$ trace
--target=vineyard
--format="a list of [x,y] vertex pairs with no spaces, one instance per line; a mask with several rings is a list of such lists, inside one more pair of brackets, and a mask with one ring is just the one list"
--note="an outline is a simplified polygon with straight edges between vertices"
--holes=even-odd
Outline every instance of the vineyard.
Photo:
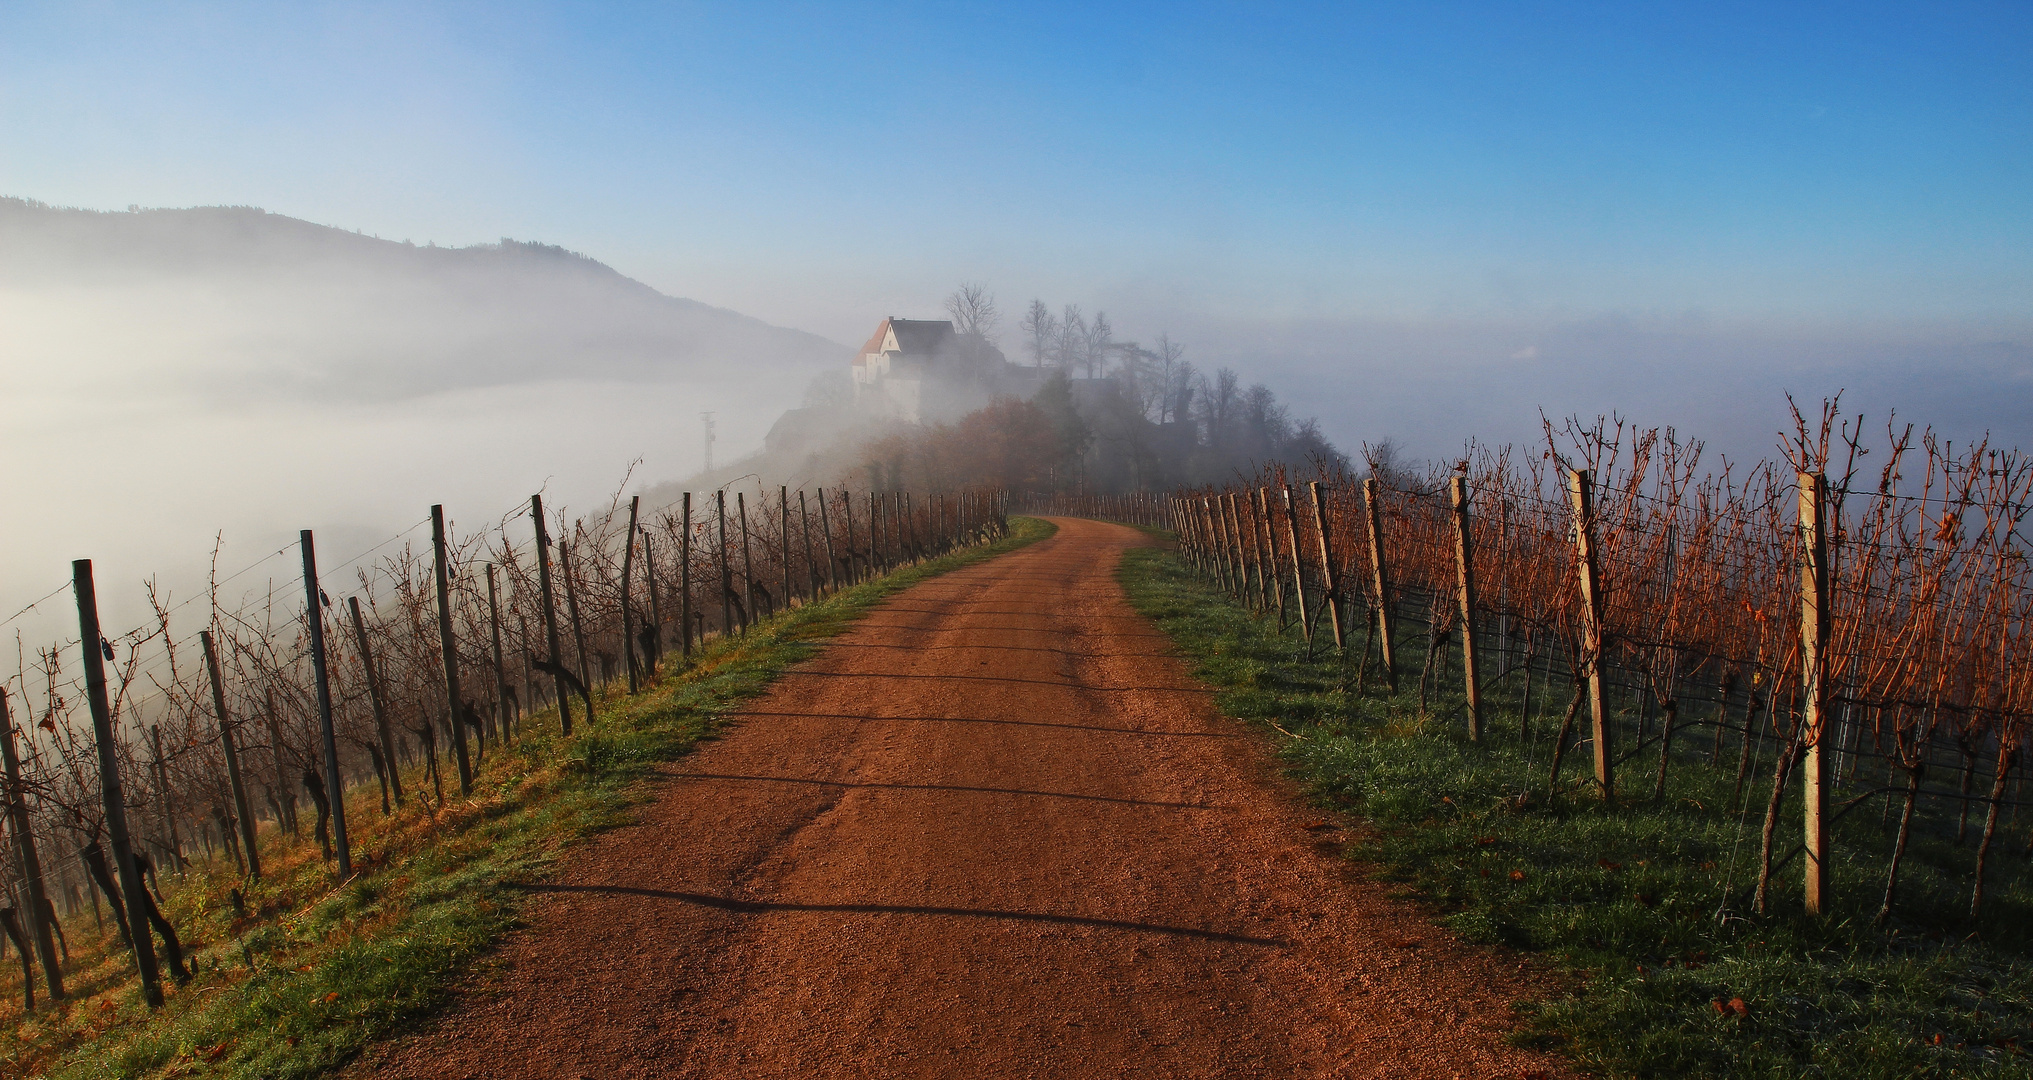
[[[1246,483],[1167,496],[1037,497],[1027,509],[1087,514],[1173,529],[1196,570],[1304,639],[1307,651],[1344,656],[1355,690],[1415,680],[1419,713],[1446,691],[1468,741],[1486,741],[1514,723],[1516,739],[1545,746],[1541,782],[1515,797],[1526,805],[1587,790],[1608,805],[1663,800],[1673,769],[1705,768],[1733,774],[1732,806],[1760,824],[1748,895],[1734,901],[1761,915],[1776,902],[1774,881],[1796,867],[1807,913],[1829,906],[1832,824],[1868,808],[1886,823],[1888,860],[1868,904],[1881,925],[1899,910],[1902,869],[1916,825],[1927,821],[1973,847],[1964,866],[1965,913],[1979,920],[2002,842],[2024,857],[2033,839],[2003,840],[2023,801],[2021,758],[2033,695],[2033,584],[2022,525],[2033,504],[2033,461],[1982,442],[1958,448],[1906,425],[1874,440],[1829,402],[1817,419],[1796,415],[1783,464],[1704,472],[1701,445],[1611,421],[1548,427],[1540,453],[1478,448],[1431,476],[1321,474],[1274,466]],[[1500,722],[1489,701],[1497,690],[1512,707]]]
[[[712,493],[653,510],[618,495],[597,514],[572,517],[536,498],[479,529],[462,532],[435,506],[428,518],[321,576],[313,536],[213,581],[205,594],[179,603],[147,586],[154,622],[118,634],[101,629],[91,562],[76,563],[73,580],[20,613],[75,598],[80,636],[33,649],[1,690],[10,843],[0,924],[21,965],[13,996],[31,1013],[52,1000],[134,984],[150,1007],[163,1003],[162,976],[187,981],[208,929],[174,924],[173,881],[230,866],[234,932],[290,913],[265,906],[264,870],[281,860],[329,883],[345,883],[363,858],[348,830],[348,812],[452,821],[485,763],[539,746],[566,753],[575,727],[590,733],[624,684],[631,695],[780,615],[902,568],[1007,535],[1003,498],[994,492],[931,494],[780,489]],[[66,988],[78,919],[103,927],[108,913],[132,964],[100,963]],[[267,576],[266,588],[227,602],[234,582]],[[276,582],[277,570],[301,565],[300,577]]]

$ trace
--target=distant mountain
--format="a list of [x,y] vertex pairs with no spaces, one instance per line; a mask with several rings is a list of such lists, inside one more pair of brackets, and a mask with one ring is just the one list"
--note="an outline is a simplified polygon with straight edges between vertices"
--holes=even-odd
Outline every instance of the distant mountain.
[[847,346],[698,302],[667,296],[592,259],[554,246],[509,240],[466,248],[417,247],[243,207],[98,211],[57,208],[25,199],[0,197],[0,353],[14,372],[80,365],[117,374],[130,389],[154,387],[208,396],[275,395],[371,400],[552,380],[684,383],[751,402],[764,387],[789,406],[812,373],[845,369],[853,351]]

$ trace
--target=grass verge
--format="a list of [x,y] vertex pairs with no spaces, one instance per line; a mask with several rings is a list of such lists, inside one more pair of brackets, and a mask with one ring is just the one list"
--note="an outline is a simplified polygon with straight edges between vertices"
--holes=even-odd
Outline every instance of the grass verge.
[[[356,788],[349,793],[348,818],[355,844],[355,876],[337,885],[314,843],[275,838],[263,857],[267,878],[250,886],[217,862],[165,880],[167,907],[194,965],[194,979],[169,991],[166,1007],[152,1015],[141,1002],[131,963],[109,934],[77,945],[68,1001],[17,1021],[15,1042],[0,1053],[4,1075],[77,1078],[221,1076],[282,1079],[322,1076],[350,1061],[367,1043],[411,1030],[449,1000],[459,977],[515,923],[523,893],[512,886],[540,878],[573,841],[622,821],[645,792],[637,780],[721,729],[735,708],[888,596],[928,578],[1051,536],[1053,525],[1017,517],[1009,538],[904,569],[766,621],[741,638],[718,643],[639,695],[608,694],[594,726],[561,739],[553,710],[528,719],[519,742],[491,751],[478,767],[473,796],[427,807],[417,798],[390,816],[379,813],[378,792]],[[244,887],[245,916],[234,909],[230,890]],[[412,794],[429,787],[420,775],[404,779]]]
[[[1735,768],[1710,769],[1705,752],[1676,758],[1664,799],[1606,809],[1594,798],[1546,798],[1552,715],[1521,739],[1517,697],[1486,691],[1493,734],[1478,745],[1464,739],[1460,695],[1441,696],[1422,717],[1415,693],[1362,693],[1338,658],[1308,660],[1294,630],[1284,634],[1209,585],[1167,550],[1127,552],[1119,575],[1134,605],[1172,638],[1230,716],[1284,731],[1283,758],[1320,801],[1356,813],[1371,826],[1351,853],[1434,903],[1442,923],[1468,939],[1533,951],[1577,975],[1573,994],[1522,1007],[1520,1043],[1561,1049],[1586,1071],[1618,1077],[1870,1078],[2033,1076],[2032,883],[2025,858],[1999,857],[1980,927],[1958,914],[1966,906],[1970,847],[1954,845],[1952,828],[1916,836],[1902,877],[1900,913],[1883,930],[1873,925],[1889,844],[1875,813],[1851,815],[1836,830],[1836,910],[1820,920],[1798,915],[1798,874],[1776,878],[1773,914],[1749,914],[1765,796],[1754,795],[1750,812],[1729,812]],[[1651,766],[1633,762],[1628,768],[1650,795]],[[1400,657],[1424,647],[1409,630]],[[1588,766],[1570,755],[1568,776]]]

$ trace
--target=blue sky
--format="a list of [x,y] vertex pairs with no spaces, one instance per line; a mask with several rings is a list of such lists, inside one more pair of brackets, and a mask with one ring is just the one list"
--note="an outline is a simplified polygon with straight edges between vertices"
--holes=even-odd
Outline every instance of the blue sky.
[[0,41],[0,191],[81,206],[244,204],[381,234],[457,244],[513,235],[583,249],[662,288],[852,340],[872,303],[932,305],[954,279],[987,278],[1000,294],[1221,313],[1392,319],[1584,318],[1610,312],[1819,321],[1941,319],[2017,325],[2033,290],[2033,5],[2014,4],[1056,5],[870,7],[842,5],[7,5]]

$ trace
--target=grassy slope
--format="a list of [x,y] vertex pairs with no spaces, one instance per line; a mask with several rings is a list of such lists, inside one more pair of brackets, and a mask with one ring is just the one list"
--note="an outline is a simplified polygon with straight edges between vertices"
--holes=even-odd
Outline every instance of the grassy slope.
[[[636,783],[655,763],[681,756],[720,729],[735,706],[891,594],[926,578],[1050,536],[1052,525],[1019,517],[1010,538],[903,570],[770,620],[744,638],[720,644],[635,698],[613,692],[601,704],[598,726],[565,741],[556,734],[554,710],[527,720],[521,741],[489,754],[478,770],[474,793],[432,814],[412,798],[408,807],[384,818],[373,790],[354,789],[348,804],[357,875],[339,888],[311,842],[272,838],[263,862],[269,876],[246,897],[255,917],[237,918],[228,891],[238,883],[229,862],[166,880],[168,907],[198,970],[192,982],[171,991],[166,1009],[150,1017],[123,954],[109,937],[76,946],[71,1001],[18,1022],[15,1043],[0,1053],[5,1075],[306,1077],[321,1075],[352,1058],[364,1044],[411,1028],[447,1001],[459,977],[514,923],[521,894],[512,884],[538,878],[576,839],[623,820],[644,789]],[[411,775],[404,786],[413,794],[429,782]],[[73,919],[73,938],[86,936],[86,924]]]
[[[1649,804],[1656,751],[1625,764],[1626,785],[1647,801],[1611,811],[1588,797],[1546,799],[1551,733],[1565,698],[1537,716],[1533,738],[1520,740],[1515,682],[1492,694],[1491,734],[1479,748],[1462,737],[1460,694],[1442,695],[1422,720],[1414,689],[1424,640],[1399,645],[1405,692],[1363,694],[1337,660],[1306,661],[1295,630],[1283,635],[1198,579],[1169,552],[1149,549],[1130,552],[1120,574],[1134,604],[1173,638],[1232,717],[1275,724],[1296,736],[1283,747],[1286,761],[1323,802],[1354,810],[1374,826],[1358,855],[1436,903],[1443,923],[1470,939],[1506,943],[1543,954],[1582,976],[1572,997],[1531,1007],[1521,1039],[1564,1048],[1585,1069],[1618,1077],[1996,1077],[2033,1075],[2033,969],[2027,962],[2033,895],[2027,863],[2015,854],[1998,858],[1980,936],[1963,916],[1972,850],[1944,837],[1916,837],[1902,881],[1902,907],[1887,932],[1872,928],[1889,843],[1875,808],[1849,816],[1837,829],[1836,909],[1822,921],[1799,916],[1798,873],[1776,879],[1774,914],[1752,918],[1749,909],[1769,774],[1753,784],[1749,814],[1727,813],[1735,769],[1706,766],[1707,727],[1685,738],[1662,803]],[[1568,756],[1564,777],[1587,771],[1586,750]],[[1783,820],[1788,843],[1798,830],[1796,793]]]

